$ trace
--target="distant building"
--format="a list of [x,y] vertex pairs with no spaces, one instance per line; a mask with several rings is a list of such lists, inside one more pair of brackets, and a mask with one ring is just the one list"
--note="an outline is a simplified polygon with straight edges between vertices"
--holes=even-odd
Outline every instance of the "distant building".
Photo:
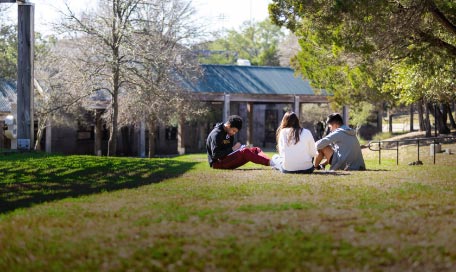
[[0,148],[9,147],[10,143],[9,139],[4,135],[5,121],[6,117],[11,114],[11,104],[16,102],[16,95],[17,91],[16,83],[11,81],[0,79]]
[[[275,131],[279,125],[284,112],[288,110],[299,112],[304,126],[314,132],[316,124],[329,112],[327,96],[324,91],[317,91],[311,88],[309,82],[296,75],[291,68],[236,65],[202,65],[203,75],[199,81],[195,82],[183,81],[184,87],[193,92],[199,100],[205,102],[210,110],[209,118],[189,123],[182,122],[176,127],[157,127],[156,136],[156,154],[179,154],[205,151],[205,139],[215,123],[224,121],[228,115],[237,114],[243,117],[245,125],[237,137],[239,141],[249,143],[266,148],[275,146]],[[94,147],[95,137],[94,133],[97,117],[104,109],[108,103],[94,103],[93,112],[88,112],[84,122],[75,121],[64,128],[53,126],[44,144],[52,146],[51,151],[69,154],[95,154]],[[138,156],[146,150],[140,140],[141,131],[138,126],[122,127],[119,133],[117,155]],[[0,84],[0,114],[8,114],[7,104],[15,98],[15,85],[10,83]],[[102,129],[102,155],[106,152],[108,130]],[[5,111],[2,113],[2,106]]]
[[[189,132],[181,134],[188,137],[178,143],[178,150],[188,152],[204,151],[204,145],[205,139],[215,123],[224,120],[231,114],[237,114],[244,118],[245,125],[238,136],[240,141],[263,147],[275,147],[275,132],[280,123],[284,112],[288,110],[292,110],[301,114],[302,109],[307,105],[323,105],[323,108],[328,109],[324,114],[329,110],[326,92],[319,92],[312,89],[308,81],[299,76],[290,68],[284,67],[276,67],[233,65],[202,65],[204,73],[202,79],[195,83],[186,83],[186,87],[195,92],[200,100],[207,102],[211,110],[212,120],[201,121],[196,125],[182,127]],[[305,125],[313,132],[315,123],[320,120],[317,115],[314,120],[308,118],[302,118],[310,121]]]

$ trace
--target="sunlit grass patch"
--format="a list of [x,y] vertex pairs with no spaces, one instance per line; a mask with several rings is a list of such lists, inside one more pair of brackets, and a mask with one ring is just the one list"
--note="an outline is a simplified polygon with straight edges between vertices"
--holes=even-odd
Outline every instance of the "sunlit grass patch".
[[0,271],[126,271],[340,271],[403,271],[414,270],[437,271],[453,271],[456,266],[456,179],[456,156],[438,153],[435,166],[423,146],[423,165],[409,166],[406,162],[416,157],[411,146],[402,148],[397,166],[394,151],[382,153],[382,161],[379,165],[377,153],[364,150],[368,170],[356,172],[321,172],[308,175],[285,175],[266,167],[249,163],[237,170],[215,170],[208,167],[205,153],[168,158],[145,159],[33,154],[22,154],[0,157]]

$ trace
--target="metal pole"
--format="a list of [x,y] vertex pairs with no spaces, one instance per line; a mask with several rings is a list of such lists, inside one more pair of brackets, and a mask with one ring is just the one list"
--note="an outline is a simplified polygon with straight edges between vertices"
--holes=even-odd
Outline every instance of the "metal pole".
[[436,157],[436,148],[437,150],[436,145],[436,139],[434,139],[433,142],[433,162],[435,165]]
[[379,140],[378,144],[379,142],[379,164],[381,164],[381,143]]
[[434,118],[435,122],[434,127],[435,133],[435,137],[437,137],[437,106],[438,105],[434,104]]
[[396,163],[398,166],[399,154],[399,141],[396,141],[396,149],[397,153],[396,162],[398,163]]
[[419,162],[420,158],[420,142],[418,138],[417,140],[417,151],[418,159],[417,159]]

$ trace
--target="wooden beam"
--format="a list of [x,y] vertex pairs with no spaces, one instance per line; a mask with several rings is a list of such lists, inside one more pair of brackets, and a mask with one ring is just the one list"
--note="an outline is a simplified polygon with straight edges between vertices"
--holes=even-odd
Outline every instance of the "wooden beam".
[[294,111],[298,117],[299,119],[300,117],[300,98],[299,96],[295,96],[294,99]]
[[34,131],[33,108],[33,97],[34,67],[33,59],[34,55],[34,5],[29,3],[18,5],[18,66],[17,89],[17,129],[18,149],[31,149],[34,142]]
[[230,98],[230,94],[224,94],[224,99],[223,116],[223,122],[226,122],[230,113],[230,103],[231,99]]
[[[327,96],[317,95],[288,95],[266,94],[241,94],[235,93],[230,95],[230,102],[243,102],[266,103],[289,103],[293,104],[296,100],[295,97],[299,97],[299,103],[329,103]],[[223,93],[195,93],[195,95],[200,101],[217,102],[225,102],[225,97]]]

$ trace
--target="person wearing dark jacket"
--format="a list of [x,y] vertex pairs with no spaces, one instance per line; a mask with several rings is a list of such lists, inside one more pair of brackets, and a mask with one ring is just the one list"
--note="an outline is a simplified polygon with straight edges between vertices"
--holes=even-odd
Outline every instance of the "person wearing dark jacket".
[[259,147],[248,147],[242,146],[240,142],[234,143],[234,135],[240,131],[242,127],[242,118],[236,115],[228,116],[228,120],[224,123],[217,123],[208,136],[206,143],[207,152],[209,165],[215,169],[235,169],[245,164],[250,161],[254,163],[269,166],[270,164],[270,159]]

